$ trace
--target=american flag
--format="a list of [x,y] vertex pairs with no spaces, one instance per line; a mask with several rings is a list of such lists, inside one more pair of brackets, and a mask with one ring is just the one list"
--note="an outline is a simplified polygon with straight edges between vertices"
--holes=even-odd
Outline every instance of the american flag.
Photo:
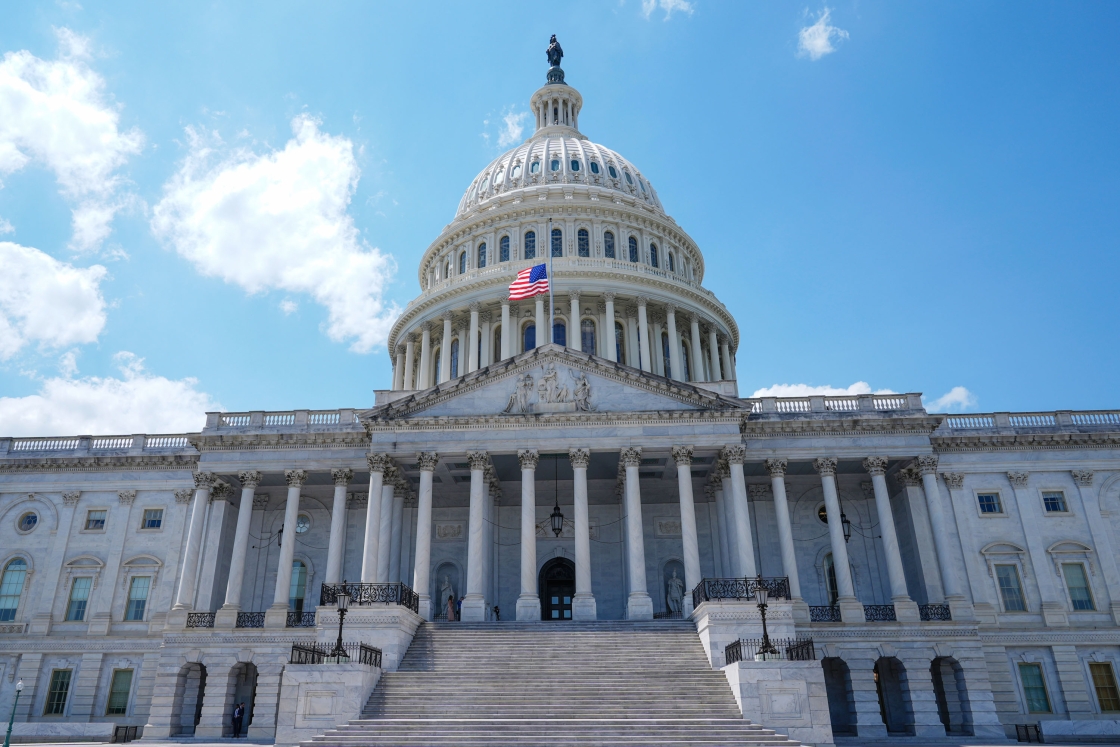
[[509,297],[511,301],[521,300],[540,294],[549,292],[549,283],[546,266],[544,263],[519,271],[516,278],[509,288]]

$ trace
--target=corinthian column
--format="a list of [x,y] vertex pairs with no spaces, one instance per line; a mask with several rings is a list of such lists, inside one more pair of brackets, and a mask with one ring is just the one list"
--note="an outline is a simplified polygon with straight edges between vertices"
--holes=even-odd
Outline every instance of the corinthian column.
[[863,607],[855,595],[841,519],[841,512],[835,478],[837,458],[819,458],[814,461],[814,467],[821,477],[826,509],[828,526],[838,593],[838,603],[843,622],[860,623],[865,622]]
[[753,546],[752,535],[744,472],[745,448],[742,444],[725,447],[722,452],[722,457],[727,462],[730,474],[731,492],[735,531],[735,543],[739,571],[739,575],[753,577],[757,575]]
[[485,469],[489,461],[489,455],[484,451],[467,453],[471,471],[468,546],[467,581],[467,592],[462,601],[462,621],[485,621],[485,602],[483,591],[484,516],[486,493]]
[[541,621],[541,608],[539,594],[537,590],[535,472],[539,458],[538,450],[518,450],[518,457],[521,468],[521,514],[520,531],[521,535],[520,590],[516,608],[516,620]]
[[441,384],[447,381],[451,378],[451,353],[453,312],[447,311],[442,316],[443,328],[441,346],[439,381]]
[[392,514],[394,493],[398,473],[395,465],[389,464],[386,468],[386,476],[383,482],[379,504],[380,508],[377,560],[376,583],[389,583],[390,559],[392,543]]
[[627,604],[627,619],[652,619],[653,615],[652,599],[647,591],[644,548],[644,538],[639,481],[639,472],[642,450],[639,446],[622,449],[621,460],[625,466],[626,477],[625,485],[626,524],[630,589]]
[[[954,535],[951,531],[937,480],[938,456],[931,454],[918,457],[918,465],[926,498],[928,512],[941,574],[944,594],[954,620],[968,621],[975,619],[975,610],[964,594],[961,576],[958,572],[952,542]],[[1043,580],[1038,578],[1044,601],[1043,616],[1047,626],[1056,621],[1058,625],[1067,625],[1064,605],[1060,603],[1045,604],[1047,595]],[[1056,615],[1047,614],[1052,610],[1056,611]],[[1027,501],[1019,501],[1021,506]]]
[[700,318],[696,315],[692,315],[690,319],[691,333],[691,343],[692,353],[690,358],[692,381],[697,382],[702,382],[706,381],[703,369],[703,355],[702,351],[699,324]]
[[671,451],[677,470],[679,501],[680,505],[686,593],[685,592],[683,613],[686,618],[693,609],[691,590],[695,589],[702,579],[700,565],[691,469],[693,454],[693,446],[674,446]]
[[393,373],[393,379],[392,390],[397,391],[404,389],[404,373],[406,354],[404,346],[398,346],[396,350],[396,355]]
[[[233,550],[231,557],[225,599],[222,609],[233,612],[227,616],[236,619],[236,613],[240,608],[240,603],[248,545],[249,533],[251,523],[255,490],[262,478],[260,471],[241,471],[239,477],[242,487],[241,498],[235,530]],[[221,627],[233,627],[232,623]]]
[[421,349],[418,389],[428,389],[431,385],[431,323],[425,322],[422,326]]
[[771,484],[783,563],[783,571],[789,582],[791,598],[799,601],[802,597],[799,580],[796,555],[784,479],[787,467],[787,459],[766,459],[765,466],[771,477]]
[[205,521],[205,516],[211,490],[215,482],[215,475],[207,472],[197,472],[193,474],[195,486],[186,550],[184,554],[180,584],[174,609],[193,609],[197,578],[197,568],[201,547]]
[[670,357],[671,379],[682,381],[685,379],[680,352],[680,347],[679,333],[677,328],[675,315],[676,307],[671,304],[666,306],[666,325],[669,337]]
[[512,339],[510,327],[511,322],[510,315],[510,302],[508,297],[502,299],[501,306],[501,338],[500,359],[504,360],[512,356],[511,347],[511,341]]
[[420,480],[417,507],[415,557],[413,588],[419,595],[419,613],[427,622],[432,620],[431,598],[429,593],[430,584],[431,541],[432,525],[433,473],[439,459],[438,453],[430,452],[418,453],[417,459],[420,472]]
[[361,574],[361,583],[375,583],[377,579],[377,566],[379,553],[381,498],[385,470],[389,463],[387,454],[371,454],[366,456],[370,472],[370,478],[363,548],[363,560]]
[[285,477],[288,487],[283,527],[287,530],[287,535],[280,548],[274,592],[274,601],[266,615],[265,625],[270,628],[286,626],[294,552],[297,534],[296,529],[301,488],[307,477],[306,470],[286,470]]
[[404,373],[403,388],[407,390],[411,390],[416,388],[414,372],[415,346],[415,340],[411,334],[406,341],[406,351]]
[[478,370],[479,358],[479,314],[480,306],[479,302],[473,302],[469,305],[470,315],[469,319],[468,346],[467,357],[468,363],[467,374]]
[[353,472],[349,469],[335,469],[331,472],[334,483],[334,489],[330,533],[328,543],[328,560],[323,583],[334,584],[340,583],[341,578],[343,544],[346,519],[346,500],[347,488],[353,477]]
[[567,340],[569,348],[581,350],[580,324],[580,294],[576,291],[569,292],[570,310]]
[[637,297],[638,309],[638,327],[639,357],[642,371],[653,372],[649,343],[649,329],[647,315],[647,298],[643,296]]
[[884,553],[887,561],[888,577],[891,589],[892,603],[895,607],[897,619],[901,622],[917,622],[919,618],[917,606],[908,593],[904,572],[885,475],[888,461],[885,457],[873,456],[865,459],[863,463],[864,468],[871,476]]
[[608,292],[604,293],[605,309],[605,328],[603,331],[606,341],[606,346],[605,350],[607,359],[617,363],[616,329],[615,324],[614,293]]
[[597,608],[591,585],[590,548],[587,478],[587,472],[590,456],[589,448],[571,448],[568,453],[573,470],[573,478],[576,584],[572,615],[574,620],[595,620],[597,616]]
[[709,326],[709,343],[710,365],[712,373],[712,381],[719,381],[723,379],[720,363],[719,355],[718,338],[715,326]]

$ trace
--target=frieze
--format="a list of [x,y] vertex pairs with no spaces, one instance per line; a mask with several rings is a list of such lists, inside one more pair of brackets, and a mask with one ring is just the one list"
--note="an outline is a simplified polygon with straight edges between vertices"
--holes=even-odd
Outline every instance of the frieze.
[[88,456],[69,458],[60,457],[7,459],[0,461],[0,472],[90,472],[114,470],[193,470],[197,468],[199,455],[136,455],[132,456],[118,455],[116,456]]
[[679,537],[682,533],[681,521],[678,519],[655,519],[655,532],[656,536],[665,537]]
[[434,529],[434,538],[437,540],[442,540],[446,541],[463,539],[464,533],[464,525],[461,523],[436,523]]

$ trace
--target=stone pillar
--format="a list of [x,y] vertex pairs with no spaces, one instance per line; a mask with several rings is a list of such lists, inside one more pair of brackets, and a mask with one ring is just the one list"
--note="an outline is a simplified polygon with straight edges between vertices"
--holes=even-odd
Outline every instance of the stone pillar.
[[714,523],[714,533],[718,546],[718,556],[715,561],[718,566],[717,575],[721,577],[728,577],[732,575],[726,527],[723,516],[723,502],[722,493],[718,491],[715,484],[710,482],[705,485],[705,491],[708,498],[709,509]]
[[684,371],[679,347],[680,343],[675,314],[676,307],[671,304],[666,306],[666,326],[669,338],[671,378],[680,381],[684,381]]
[[691,344],[692,354],[690,357],[692,381],[697,382],[702,382],[706,381],[704,374],[700,333],[699,324],[700,320],[698,315],[692,315],[690,318],[691,334]]
[[405,347],[398,346],[396,350],[396,356],[393,374],[393,383],[392,387],[395,392],[404,389],[404,372],[406,357]]
[[392,524],[393,502],[397,477],[397,471],[395,466],[389,465],[386,470],[386,476],[383,482],[379,503],[379,525],[376,579],[377,583],[389,583],[390,558],[392,543]]
[[[231,672],[233,662],[231,658],[223,657],[220,663],[211,659],[207,660],[207,676],[203,694],[200,720],[194,731],[194,738],[220,738],[232,734],[232,703],[234,696],[233,687],[234,683]],[[227,720],[230,725],[228,731],[226,727]]]
[[197,578],[197,571],[204,529],[205,517],[211,490],[215,481],[214,474],[206,472],[197,472],[193,474],[195,487],[186,549],[183,560],[180,584],[174,609],[181,610],[193,609]]
[[597,620],[597,608],[591,585],[591,568],[590,535],[588,504],[587,472],[590,456],[590,450],[585,448],[570,448],[569,457],[573,470],[574,517],[576,582],[575,595],[573,599],[573,620]]
[[630,582],[630,589],[627,602],[627,619],[653,619],[653,606],[651,598],[647,591],[644,546],[644,538],[639,481],[639,471],[642,451],[641,447],[629,447],[622,450],[621,459],[626,469],[625,492],[627,544],[628,546],[628,567]]
[[[906,673],[905,687],[909,696],[910,714],[914,730],[914,738],[942,738],[946,736],[946,730],[940,719],[931,669],[931,659],[928,650],[901,649],[898,653]],[[950,680],[943,683],[947,697],[952,692],[956,681]]]
[[334,491],[332,509],[330,533],[328,543],[328,556],[327,565],[324,577],[324,583],[331,584],[338,584],[341,580],[344,535],[346,523],[346,500],[347,488],[353,476],[352,469],[335,469],[331,472],[334,483]]
[[[934,455],[926,455],[918,458],[918,464],[922,479],[930,522],[946,601],[949,605],[953,619],[963,621],[974,619],[974,611],[964,594],[952,549],[952,542],[955,536],[946,518],[937,478],[938,457]],[[1064,619],[1064,604],[1060,615]]]
[[536,338],[535,343],[535,347],[540,347],[551,342],[551,330],[547,330],[547,317],[544,307],[544,295],[538,294],[535,298],[535,331]]
[[480,315],[481,328],[481,337],[480,368],[487,367],[493,363],[491,332],[491,322],[492,320],[490,312],[482,312]]
[[407,340],[406,347],[403,389],[410,390],[416,388],[414,373],[415,345],[415,339],[410,335]]
[[508,297],[502,299],[501,306],[501,359],[504,360],[512,356],[512,349],[511,342],[512,336],[510,314],[510,302]]
[[784,459],[766,459],[765,466],[770,475],[773,498],[784,572],[789,582],[791,599],[798,600],[802,598],[799,580],[796,555],[784,479],[788,461]]
[[521,514],[520,531],[521,535],[520,590],[516,608],[516,619],[520,621],[524,620],[537,621],[541,620],[540,598],[537,587],[536,540],[535,470],[539,459],[538,450],[518,450],[518,456],[522,472],[521,487]]
[[485,470],[489,462],[489,457],[486,451],[476,451],[467,454],[471,470],[468,543],[467,582],[467,592],[463,599],[461,611],[463,621],[485,621],[485,602],[483,594],[483,571],[484,503],[486,496]]
[[735,380],[734,368],[732,364],[729,346],[729,339],[725,336],[720,336],[719,341],[721,356],[723,374],[725,379]]
[[874,668],[876,660],[841,650],[839,655],[849,667],[854,711],[853,716],[858,736],[863,739],[872,738],[883,738],[887,736],[886,726],[883,720],[876,687]]
[[712,373],[712,381],[719,381],[723,379],[720,364],[719,356],[718,337],[715,326],[709,326],[709,343],[710,365]]
[[912,599],[908,592],[885,475],[888,462],[887,458],[879,456],[865,458],[863,464],[864,468],[871,476],[884,553],[886,560],[892,600],[898,621],[903,622],[916,622],[920,619],[916,603]]
[[864,608],[856,596],[846,549],[846,542],[841,521],[841,511],[835,478],[837,457],[815,459],[814,468],[820,473],[825,502],[830,542],[837,582],[838,602],[842,621],[846,623],[865,623]]
[[639,357],[641,365],[641,370],[648,372],[653,371],[649,346],[649,332],[647,314],[647,298],[643,296],[637,297],[638,309],[638,329]]
[[751,526],[743,465],[744,465],[746,453],[745,446],[740,444],[726,447],[722,451],[723,458],[727,461],[730,473],[732,492],[732,502],[735,521],[735,541],[740,576],[755,577],[757,573],[753,546]]
[[390,465],[387,454],[367,454],[367,461],[370,471],[369,492],[367,502],[361,583],[374,583],[377,579],[377,565],[379,552],[380,524],[380,500],[384,479],[384,471]]
[[1120,625],[1120,576],[1112,542],[1107,531],[1107,526],[1101,512],[1098,493],[1093,488],[1094,474],[1092,470],[1081,469],[1070,472],[1078,491],[1093,541],[1110,600],[1110,609],[1114,622]]
[[605,350],[607,359],[617,363],[616,331],[615,324],[614,293],[608,292],[604,293],[605,315],[605,324],[606,346]]
[[267,664],[257,664],[258,675],[253,707],[253,720],[246,732],[247,740],[270,743],[274,741],[276,729],[276,718],[278,712],[282,673],[285,665],[281,663]]
[[433,473],[439,459],[438,454],[433,452],[422,452],[416,455],[420,472],[420,479],[417,506],[415,556],[413,580],[413,589],[419,596],[419,613],[424,620],[431,621],[432,613],[430,590],[431,537],[432,529]]
[[725,524],[728,544],[728,566],[731,577],[740,577],[746,575],[739,559],[738,544],[738,531],[736,525],[736,514],[734,506],[734,497],[730,474],[730,467],[721,455],[716,461],[716,474],[720,481],[717,487],[717,498],[722,506],[722,518]]
[[69,720],[79,722],[90,722],[92,716],[101,717],[100,713],[94,713],[94,704],[101,667],[104,654],[100,652],[94,653],[82,653],[77,673],[71,684],[69,698]]
[[424,322],[421,327],[422,331],[421,342],[420,366],[417,389],[428,389],[431,385],[431,324],[428,322]]
[[581,350],[580,315],[580,295],[576,290],[569,292],[570,311],[567,340],[567,347],[577,350]]
[[[238,476],[242,486],[241,498],[235,530],[224,604],[219,613],[218,618],[231,618],[233,620],[223,619],[221,627],[234,627],[236,620],[236,615],[240,608],[240,604],[252,514],[255,490],[262,478],[261,471],[241,471]],[[219,628],[219,621],[216,617],[215,626]]]
[[480,306],[479,302],[472,302],[469,306],[470,315],[469,320],[468,343],[467,359],[468,361],[467,374],[476,371],[479,367],[479,314]]
[[665,376],[665,368],[664,351],[662,345],[662,318],[658,313],[654,313],[649,316],[650,326],[650,337],[649,344],[651,352],[651,360],[653,372],[660,376]]
[[682,613],[686,618],[693,609],[692,596],[691,592],[702,580],[700,565],[691,469],[693,454],[693,446],[674,446],[671,451],[677,470],[679,499],[681,515],[682,543],[685,576],[684,580],[685,590]]
[[293,559],[297,534],[295,530],[298,516],[300,492],[307,477],[306,470],[285,470],[285,477],[288,487],[283,527],[287,535],[282,541],[279,554],[273,603],[266,613],[265,626],[271,628],[281,628],[286,627]]
[[405,488],[401,485],[396,485],[393,494],[391,508],[391,545],[388,569],[388,583],[396,583],[402,581],[400,562],[402,539],[403,514],[405,495]]
[[440,362],[439,383],[443,383],[451,379],[451,360],[452,330],[453,312],[447,311],[442,316],[443,325],[442,330],[441,353]]

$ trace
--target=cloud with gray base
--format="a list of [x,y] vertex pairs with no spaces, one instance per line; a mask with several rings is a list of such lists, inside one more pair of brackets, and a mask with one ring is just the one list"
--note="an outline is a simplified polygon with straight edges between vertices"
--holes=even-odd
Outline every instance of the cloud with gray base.
[[825,7],[818,16],[816,22],[809,26],[803,27],[799,32],[798,56],[807,57],[814,62],[824,56],[833,53],[836,49],[832,42],[848,39],[849,35],[847,31],[829,24],[831,10]]

